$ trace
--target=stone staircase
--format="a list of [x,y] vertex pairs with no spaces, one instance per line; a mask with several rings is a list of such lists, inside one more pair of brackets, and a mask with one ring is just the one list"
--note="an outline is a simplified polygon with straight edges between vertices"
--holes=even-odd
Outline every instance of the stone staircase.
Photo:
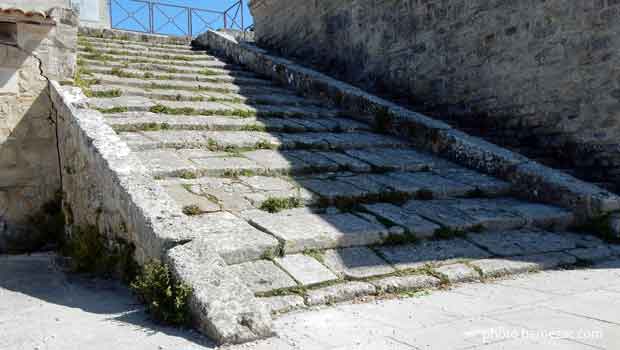
[[79,40],[81,75],[91,108],[101,111],[108,123],[148,167],[154,179],[168,192],[198,231],[205,234],[199,238],[214,248],[254,294],[276,313],[303,307],[383,294],[407,292],[462,281],[574,264],[620,254],[620,249],[591,236],[565,232],[574,222],[573,212],[557,207],[515,199],[510,183],[471,170],[413,148],[406,140],[383,134],[324,101],[303,97],[241,67],[224,61],[203,51],[193,51],[190,46],[83,36]]

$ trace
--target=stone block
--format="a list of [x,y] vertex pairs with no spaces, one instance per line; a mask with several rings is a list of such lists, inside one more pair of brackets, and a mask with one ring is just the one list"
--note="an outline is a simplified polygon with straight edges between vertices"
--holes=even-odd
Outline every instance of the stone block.
[[336,280],[338,277],[318,261],[309,256],[302,254],[294,254],[275,259],[276,264],[277,264],[292,276],[298,282],[303,285],[311,285]]
[[453,264],[441,266],[434,270],[444,276],[451,283],[471,281],[478,279],[481,277],[476,270],[465,264],[457,264]]
[[328,250],[323,253],[323,263],[329,268],[341,277],[361,279],[374,276],[389,274],[396,271],[373,251],[366,247],[353,247],[334,250]]
[[351,300],[360,297],[374,294],[376,290],[372,284],[364,282],[349,282],[321,288],[309,290],[306,296],[306,302],[309,306],[313,306],[339,302]]
[[431,288],[439,286],[440,280],[435,277],[426,275],[411,275],[407,276],[401,276],[387,277],[382,279],[370,281],[376,288],[377,293],[397,293],[407,291],[413,291]]
[[230,266],[230,270],[237,274],[243,283],[244,283],[255,293],[266,292],[278,289],[296,286],[297,284],[289,275],[275,265],[273,262],[264,260],[257,260],[259,261],[254,261]]

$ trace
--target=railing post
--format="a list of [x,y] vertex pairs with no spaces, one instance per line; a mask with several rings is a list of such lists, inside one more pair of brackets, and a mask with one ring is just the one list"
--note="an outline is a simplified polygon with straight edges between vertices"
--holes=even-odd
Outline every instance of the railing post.
[[150,33],[154,33],[154,4],[151,2],[148,3],[149,13],[149,31]]
[[[244,4],[243,0],[240,0],[240,4],[241,20],[241,30],[245,33],[244,20]],[[245,34],[244,35],[244,40],[245,38]]]
[[193,37],[192,22],[192,10],[191,8],[187,8],[188,18],[188,35],[191,39]]
[[223,14],[224,24],[224,29],[227,29],[227,16],[228,12],[226,10]]

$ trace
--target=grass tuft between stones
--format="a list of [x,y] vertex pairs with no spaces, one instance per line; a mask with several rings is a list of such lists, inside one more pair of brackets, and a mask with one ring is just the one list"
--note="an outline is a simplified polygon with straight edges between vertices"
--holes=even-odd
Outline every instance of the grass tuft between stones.
[[185,215],[192,216],[196,216],[202,214],[202,211],[198,205],[192,204],[194,205],[188,205],[184,207],[183,208],[183,212]]
[[142,269],[140,273],[137,277],[130,285],[131,288],[142,302],[145,303],[148,312],[154,319],[167,324],[178,325],[189,325],[190,321],[189,298],[192,292],[191,288],[185,284],[175,281],[167,266],[158,262],[148,262]]
[[288,198],[269,198],[262,203],[259,209],[266,211],[270,213],[277,213],[287,209],[291,209],[301,207],[302,203],[300,199],[296,197],[290,197]]

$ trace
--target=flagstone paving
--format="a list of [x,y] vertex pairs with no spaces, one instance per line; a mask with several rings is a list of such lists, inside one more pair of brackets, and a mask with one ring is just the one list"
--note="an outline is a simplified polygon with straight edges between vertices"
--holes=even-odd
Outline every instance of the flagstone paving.
[[299,96],[270,80],[208,54],[177,45],[157,46],[119,40],[81,37],[80,60],[83,78],[92,82],[87,91],[90,107],[98,109],[185,213],[201,234],[195,238],[214,248],[246,286],[275,313],[371,296],[417,291],[464,281],[475,281],[503,275],[582,264],[590,264],[620,255],[620,249],[586,234],[568,233],[575,222],[573,212],[558,207],[515,199],[511,184],[463,167],[415,148],[408,141],[376,131],[334,106],[322,101]]

